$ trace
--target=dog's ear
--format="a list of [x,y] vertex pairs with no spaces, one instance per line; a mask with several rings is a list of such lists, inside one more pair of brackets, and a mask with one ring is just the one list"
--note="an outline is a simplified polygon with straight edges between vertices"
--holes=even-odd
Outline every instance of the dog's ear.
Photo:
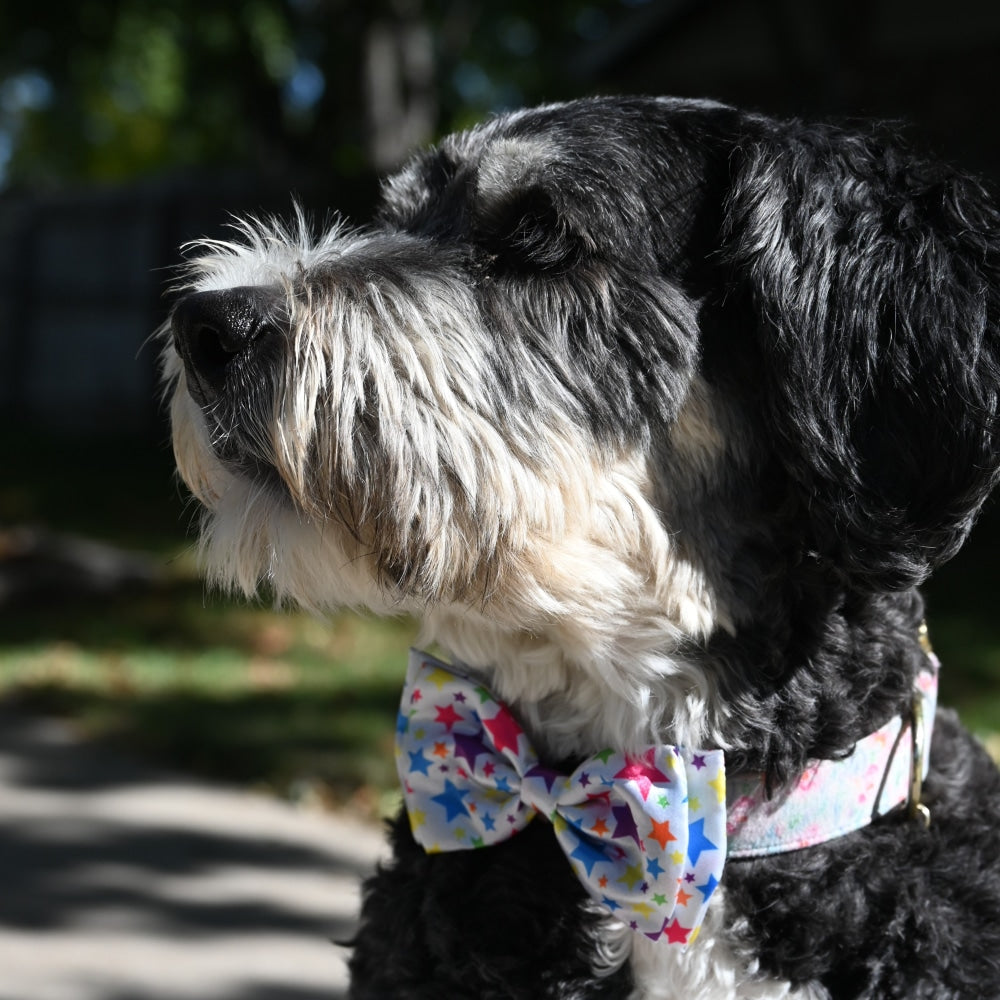
[[744,143],[734,158],[723,233],[730,297],[753,315],[766,428],[808,515],[811,546],[841,567],[857,586],[901,588],[918,582],[959,549],[997,476],[1000,337],[1000,218],[979,184],[948,169],[916,161],[877,137],[849,136],[834,130],[789,126]]

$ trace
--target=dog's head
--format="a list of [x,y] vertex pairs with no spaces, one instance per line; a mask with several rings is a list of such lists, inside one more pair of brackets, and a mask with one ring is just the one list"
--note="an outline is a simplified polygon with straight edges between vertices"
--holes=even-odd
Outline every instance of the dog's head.
[[637,680],[675,671],[684,681],[663,713],[675,722],[710,701],[712,684],[691,650],[766,623],[787,647],[796,607],[838,606],[916,584],[960,546],[997,475],[1000,224],[981,188],[953,171],[916,162],[882,139],[772,121],[703,102],[599,99],[515,113],[444,140],[388,181],[376,224],[359,231],[340,226],[314,239],[301,219],[290,229],[248,222],[235,242],[202,246],[174,312],[165,356],[180,473],[206,507],[205,550],[215,577],[251,593],[266,579],[278,594],[319,610],[346,604],[420,613],[460,656],[473,663],[510,661],[523,698],[545,698],[579,667],[636,699]]

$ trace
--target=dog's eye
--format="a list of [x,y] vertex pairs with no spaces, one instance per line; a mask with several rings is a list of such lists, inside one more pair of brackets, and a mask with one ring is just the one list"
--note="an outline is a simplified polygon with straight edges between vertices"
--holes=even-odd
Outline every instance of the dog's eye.
[[537,187],[522,191],[498,204],[481,209],[475,224],[475,238],[499,268],[516,271],[560,268],[565,266],[577,255],[578,241],[563,218],[549,193]]

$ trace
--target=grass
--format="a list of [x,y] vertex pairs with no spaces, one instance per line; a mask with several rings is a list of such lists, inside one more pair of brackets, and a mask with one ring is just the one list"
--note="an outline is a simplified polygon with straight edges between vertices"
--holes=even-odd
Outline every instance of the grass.
[[[103,599],[64,596],[0,611],[0,697],[67,718],[84,734],[119,743],[171,766],[370,816],[384,813],[397,801],[391,741],[407,650],[415,631],[413,623],[371,621],[348,615],[324,623],[298,613],[278,613],[208,593],[195,573],[188,520],[166,450],[132,438],[78,441],[0,436],[5,475],[0,485],[0,525],[33,522],[149,553],[167,572],[162,586]],[[932,638],[944,664],[942,701],[959,707],[970,726],[1000,751],[1000,633],[995,606],[995,557],[1000,518],[992,511],[961,556],[940,572],[927,590]]]

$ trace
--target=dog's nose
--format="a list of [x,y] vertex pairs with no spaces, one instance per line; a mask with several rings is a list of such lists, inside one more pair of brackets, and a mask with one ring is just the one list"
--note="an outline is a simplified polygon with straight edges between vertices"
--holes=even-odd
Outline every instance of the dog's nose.
[[212,404],[223,391],[228,375],[236,363],[258,352],[262,342],[273,339],[280,331],[279,314],[285,298],[278,288],[248,286],[188,294],[177,303],[170,319],[175,346],[184,364],[188,379],[188,389],[202,407]]

